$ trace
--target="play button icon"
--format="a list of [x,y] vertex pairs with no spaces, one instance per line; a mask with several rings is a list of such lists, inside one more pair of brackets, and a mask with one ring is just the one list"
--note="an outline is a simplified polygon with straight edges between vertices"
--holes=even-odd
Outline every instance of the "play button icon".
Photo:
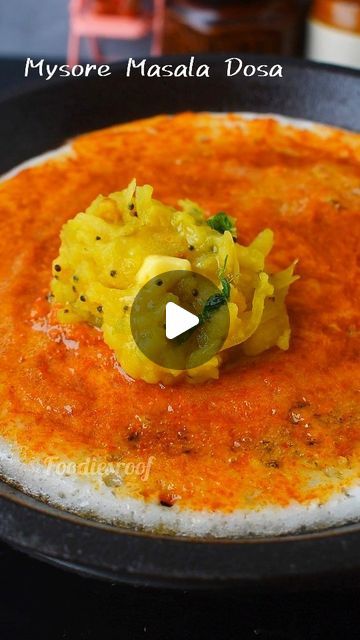
[[209,279],[197,273],[186,270],[173,270],[155,276],[145,283],[136,296],[131,307],[130,320],[131,332],[136,345],[149,360],[162,367],[172,370],[183,370],[192,369],[206,363],[221,350],[228,334],[230,320],[227,300],[220,289]]
[[171,340],[178,337],[199,324],[199,317],[176,304],[172,302],[168,302],[166,305],[166,337]]

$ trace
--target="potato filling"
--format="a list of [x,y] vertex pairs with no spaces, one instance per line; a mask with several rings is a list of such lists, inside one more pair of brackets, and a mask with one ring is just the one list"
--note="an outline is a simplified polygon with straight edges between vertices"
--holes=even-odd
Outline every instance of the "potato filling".
[[[265,260],[273,245],[273,232],[269,229],[262,230],[249,246],[243,246],[236,241],[235,221],[223,211],[208,219],[197,204],[188,200],[180,200],[176,209],[152,198],[153,190],[149,185],[137,187],[134,179],[126,189],[111,194],[107,197],[99,195],[86,210],[67,222],[62,229],[60,253],[53,264],[53,277],[51,285],[54,303],[58,305],[58,318],[61,323],[86,322],[100,329],[106,342],[113,351],[122,368],[131,377],[149,382],[170,384],[177,380],[185,378],[192,382],[199,382],[218,377],[221,364],[230,357],[253,356],[275,346],[285,350],[289,347],[290,329],[285,300],[290,284],[298,278],[293,274],[295,262],[283,271],[271,274],[266,270]],[[141,287],[153,277],[172,270],[186,270],[201,274],[217,285],[228,306],[230,317],[229,333],[220,352],[203,365],[182,371],[166,369],[150,361],[137,346],[132,335],[130,323],[131,306]],[[165,304],[175,300],[171,291],[159,292],[156,302],[165,319]],[[171,344],[158,343],[157,349],[171,348]]]

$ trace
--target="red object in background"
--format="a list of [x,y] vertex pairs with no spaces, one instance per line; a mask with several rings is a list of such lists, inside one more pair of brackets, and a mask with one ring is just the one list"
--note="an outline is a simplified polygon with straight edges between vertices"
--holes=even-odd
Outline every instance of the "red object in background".
[[140,0],[70,0],[69,8],[70,18],[67,62],[71,67],[79,62],[81,37],[86,37],[89,42],[94,59],[100,63],[102,57],[98,42],[98,38],[124,39],[128,40],[141,38],[152,33],[151,55],[159,55],[162,51],[162,44],[165,4],[165,0],[153,0],[153,7],[151,12],[147,11]]
[[139,0],[93,0],[94,8],[95,12],[99,14],[108,15],[128,15],[126,16],[132,15],[133,16],[137,14],[139,10]]

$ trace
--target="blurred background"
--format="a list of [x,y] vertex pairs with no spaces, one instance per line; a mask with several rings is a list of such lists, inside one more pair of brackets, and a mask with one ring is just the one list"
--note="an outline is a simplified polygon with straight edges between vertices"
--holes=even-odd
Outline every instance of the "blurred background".
[[118,60],[132,56],[142,57],[160,53],[219,52],[234,51],[296,56],[360,68],[360,0],[125,0],[0,0],[0,57],[24,58],[28,56],[58,61],[66,60],[73,65],[80,61]]

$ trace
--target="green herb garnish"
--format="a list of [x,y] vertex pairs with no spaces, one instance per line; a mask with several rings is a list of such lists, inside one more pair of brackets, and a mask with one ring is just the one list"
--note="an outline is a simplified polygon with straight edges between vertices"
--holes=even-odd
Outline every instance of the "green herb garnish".
[[216,293],[209,297],[205,304],[203,309],[199,317],[201,324],[210,319],[211,315],[216,311],[228,301],[230,297],[230,283],[229,279],[225,276],[225,272],[228,256],[226,256],[223,266],[219,272],[219,277],[221,285],[221,292]]
[[220,212],[215,215],[211,217],[207,220],[207,224],[213,229],[224,235],[225,231],[230,231],[233,237],[236,237],[236,231],[235,220],[226,213],[224,212]]
[[202,324],[210,319],[211,315],[226,303],[226,299],[223,293],[216,293],[211,296],[207,300],[201,313],[199,316],[200,324]]
[[228,301],[230,297],[230,281],[225,275],[226,264],[227,265],[228,256],[226,256],[223,267],[220,269],[219,274],[219,279],[221,284],[222,290],[222,294],[225,298],[227,302]]
[[228,256],[226,256],[223,267],[219,271],[219,278],[221,285],[221,291],[214,294],[207,299],[201,312],[199,315],[199,324],[180,335],[176,339],[176,343],[180,345],[188,340],[194,332],[196,328],[202,325],[211,318],[212,314],[225,304],[226,304],[230,297],[230,280],[225,276],[225,272]]

